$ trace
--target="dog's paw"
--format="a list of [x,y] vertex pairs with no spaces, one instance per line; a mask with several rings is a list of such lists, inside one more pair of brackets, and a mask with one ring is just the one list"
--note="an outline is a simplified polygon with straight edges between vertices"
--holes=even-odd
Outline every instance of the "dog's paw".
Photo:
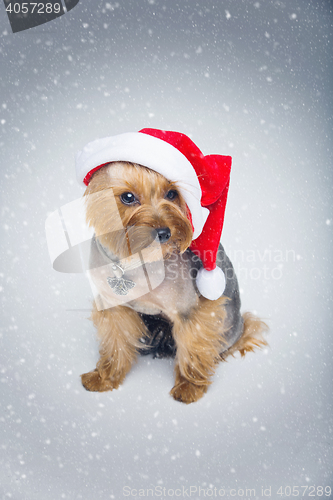
[[170,392],[171,396],[176,400],[188,404],[195,402],[201,398],[207,391],[208,385],[196,385],[184,379],[176,384]]
[[101,378],[97,370],[81,375],[82,384],[86,390],[90,391],[97,392],[111,391],[118,388],[121,382],[119,381],[114,381],[110,379],[105,379]]

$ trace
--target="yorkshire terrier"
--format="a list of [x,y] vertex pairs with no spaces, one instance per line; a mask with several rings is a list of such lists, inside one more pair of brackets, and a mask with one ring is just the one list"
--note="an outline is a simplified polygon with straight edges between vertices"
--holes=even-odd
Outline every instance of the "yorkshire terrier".
[[[188,206],[177,183],[155,171],[140,164],[123,161],[112,161],[93,172],[85,192],[87,224],[95,230],[91,248],[90,266],[97,299],[94,305],[91,318],[97,329],[100,345],[100,357],[95,370],[81,375],[83,386],[90,391],[106,391],[118,388],[131,368],[138,354],[152,354],[159,357],[170,356],[175,357],[175,383],[170,393],[175,400],[188,404],[197,401],[207,392],[218,363],[239,351],[242,357],[247,352],[266,345],[264,334],[267,330],[267,325],[249,312],[241,316],[239,289],[233,266],[220,244],[215,264],[223,271],[226,281],[223,295],[215,300],[210,300],[201,294],[196,285],[196,276],[203,263],[190,248],[193,237],[193,228],[188,215]],[[153,270],[163,263],[163,279],[159,285],[129,301],[124,301],[124,295],[132,288],[138,290],[146,284],[149,271],[142,272],[142,255],[145,251],[145,264]],[[110,277],[110,263],[114,272]],[[103,274],[104,267],[109,270]]]

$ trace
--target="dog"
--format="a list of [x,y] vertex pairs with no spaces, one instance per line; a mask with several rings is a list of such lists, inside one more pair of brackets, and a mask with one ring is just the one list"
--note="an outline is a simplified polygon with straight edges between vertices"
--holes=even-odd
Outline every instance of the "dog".
[[[267,345],[265,337],[268,327],[263,321],[249,313],[241,315],[239,289],[234,269],[220,243],[216,255],[216,266],[223,272],[225,279],[224,294],[214,300],[205,297],[198,289],[197,278],[203,266],[202,261],[192,248],[194,229],[189,213],[189,207],[179,183],[142,164],[121,159],[108,162],[92,172],[84,195],[87,224],[94,229],[95,235],[91,244],[90,267],[96,293],[91,318],[96,328],[100,344],[100,357],[95,370],[81,375],[83,386],[89,391],[106,391],[117,389],[122,383],[139,354],[152,354],[158,357],[170,356],[175,358],[175,383],[169,394],[176,400],[188,404],[198,401],[207,391],[219,362],[238,352],[243,356],[248,352]],[[147,273],[152,276],[162,269],[163,279],[159,285],[140,295],[140,285],[145,291]],[[137,290],[136,297],[132,301],[125,298],[133,290]],[[142,272],[142,255],[145,251],[144,263],[148,271]]]

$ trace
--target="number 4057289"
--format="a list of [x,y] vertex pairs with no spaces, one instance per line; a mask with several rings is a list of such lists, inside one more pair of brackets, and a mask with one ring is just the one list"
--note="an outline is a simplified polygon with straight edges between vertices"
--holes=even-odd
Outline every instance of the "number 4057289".
[[21,13],[22,14],[45,14],[45,13],[49,14],[54,13],[58,14],[61,10],[61,4],[59,3],[51,4],[53,3],[45,3],[47,4],[42,3],[26,2],[21,3],[15,2],[17,3],[9,3],[6,9],[7,12],[17,14]]
[[288,486],[282,487],[282,486],[278,489],[277,494],[286,497],[292,496],[294,497],[298,496],[305,497],[303,496],[315,497],[319,497],[323,496],[330,497],[332,492],[331,487],[327,486],[326,487],[320,486]]

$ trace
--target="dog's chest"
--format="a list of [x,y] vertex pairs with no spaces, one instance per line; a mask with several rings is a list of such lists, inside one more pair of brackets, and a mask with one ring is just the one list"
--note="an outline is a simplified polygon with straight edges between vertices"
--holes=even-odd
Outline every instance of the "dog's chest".
[[104,309],[121,305],[129,307],[140,313],[152,315],[162,314],[170,319],[178,314],[185,314],[190,309],[195,306],[198,300],[198,296],[195,285],[196,272],[201,263],[193,261],[193,254],[188,250],[181,255],[173,254],[169,259],[151,263],[147,263],[134,269],[125,269],[122,278],[125,282],[132,283],[131,287],[124,295],[120,295],[112,280],[110,282],[110,272],[112,275],[112,260],[107,265],[105,255],[102,255],[96,245],[92,245],[90,277],[95,289],[95,298],[98,309]]
[[195,306],[198,300],[198,294],[195,285],[195,278],[197,269],[192,262],[188,251],[181,255],[172,255],[169,260],[164,261],[164,271],[165,275],[163,281],[153,290],[147,294],[127,304],[139,313],[154,315],[161,314],[171,318],[176,315],[181,314],[185,314],[190,309]]

